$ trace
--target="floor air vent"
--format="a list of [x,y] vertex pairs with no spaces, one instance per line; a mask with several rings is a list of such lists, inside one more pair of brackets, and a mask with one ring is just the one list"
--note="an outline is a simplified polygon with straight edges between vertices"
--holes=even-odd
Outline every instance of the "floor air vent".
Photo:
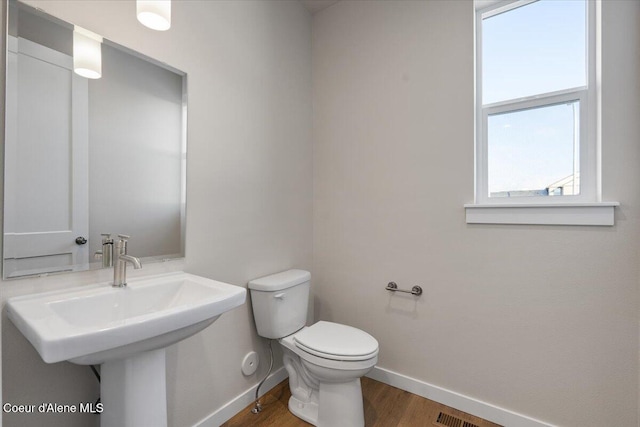
[[477,425],[461,419],[452,415],[440,412],[438,416],[436,421],[436,425],[440,426],[449,427],[478,427]]

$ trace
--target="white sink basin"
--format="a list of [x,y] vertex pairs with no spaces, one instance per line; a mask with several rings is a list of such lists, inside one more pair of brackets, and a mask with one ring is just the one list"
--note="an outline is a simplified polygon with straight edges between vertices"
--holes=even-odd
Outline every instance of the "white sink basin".
[[246,296],[244,288],[181,272],[130,280],[126,288],[113,288],[107,283],[68,290],[12,298],[7,301],[7,315],[35,348],[45,362],[50,363],[67,360],[79,364],[98,364],[117,359],[124,359],[134,354],[165,347],[194,334],[211,324],[223,313],[244,303]]

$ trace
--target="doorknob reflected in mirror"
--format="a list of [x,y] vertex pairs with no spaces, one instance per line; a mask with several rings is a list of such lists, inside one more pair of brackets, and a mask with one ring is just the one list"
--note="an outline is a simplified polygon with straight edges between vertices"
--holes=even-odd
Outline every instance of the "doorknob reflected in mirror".
[[87,239],[81,236],[75,239],[76,244],[81,245],[83,245],[87,243]]

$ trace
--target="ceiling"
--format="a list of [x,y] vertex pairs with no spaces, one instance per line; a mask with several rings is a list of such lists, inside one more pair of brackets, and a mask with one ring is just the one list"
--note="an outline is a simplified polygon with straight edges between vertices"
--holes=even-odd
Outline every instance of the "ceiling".
[[313,14],[330,6],[338,2],[340,0],[300,0],[307,9]]

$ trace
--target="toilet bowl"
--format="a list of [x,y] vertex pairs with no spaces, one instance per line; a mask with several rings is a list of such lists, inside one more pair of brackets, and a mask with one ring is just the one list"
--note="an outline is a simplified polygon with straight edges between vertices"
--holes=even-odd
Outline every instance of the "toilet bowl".
[[[345,325],[322,321],[279,340],[283,348],[283,363],[289,375],[289,382],[292,395],[289,401],[289,409],[296,416],[316,426],[331,426],[360,427],[364,426],[363,404],[360,379],[374,367],[378,359],[378,345],[374,338],[362,331]],[[328,343],[337,336],[354,336],[362,341],[363,354],[353,355],[353,346],[339,350],[333,349],[329,354],[322,345]],[[305,345],[298,341],[300,335],[305,339]],[[316,336],[322,339],[314,342]],[[314,338],[309,338],[312,331]]]
[[371,335],[357,328],[332,322],[320,321],[310,326],[305,326],[310,280],[310,274],[302,270],[291,270],[251,281],[249,285],[258,334],[264,337],[278,340],[283,350],[283,363],[289,375],[289,384],[292,394],[288,405],[291,412],[298,417],[318,427],[364,427],[364,413],[360,379],[374,367],[378,359],[378,343]]

